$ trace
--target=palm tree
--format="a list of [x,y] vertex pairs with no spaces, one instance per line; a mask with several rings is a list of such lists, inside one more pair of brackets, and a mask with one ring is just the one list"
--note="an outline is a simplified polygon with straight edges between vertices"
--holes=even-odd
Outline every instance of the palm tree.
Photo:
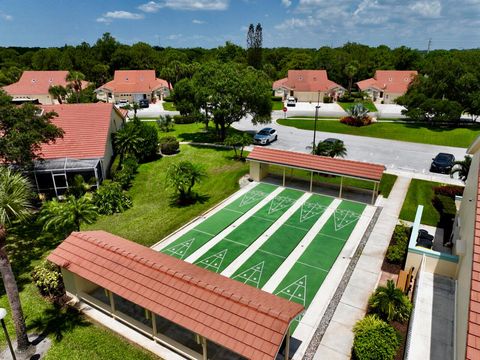
[[121,129],[115,133],[114,138],[114,142],[115,150],[120,156],[119,162],[119,166],[121,166],[123,162],[125,155],[130,154],[135,156],[140,152],[143,141],[139,134],[138,129],[136,128],[134,123],[129,123]]
[[463,181],[465,183],[467,179],[472,160],[471,156],[466,155],[463,160],[459,161],[455,161],[454,165],[451,170],[450,175],[452,178],[455,173],[459,173],[458,174],[459,179]]
[[68,196],[67,201],[61,202],[56,199],[53,200],[44,204],[40,214],[39,221],[43,223],[43,229],[46,231],[53,229],[60,232],[67,234],[72,231],[80,231],[80,227],[81,223],[91,224],[95,221],[98,215],[97,209],[90,199],[84,196],[78,199],[73,196]]
[[31,214],[31,205],[30,201],[31,191],[31,186],[28,180],[21,175],[5,167],[0,167],[0,271],[8,299],[10,305],[17,338],[17,346],[19,350],[24,350],[28,348],[29,344],[25,322],[17,285],[5,247],[7,235],[7,227],[17,220],[25,220]]
[[67,94],[67,89],[64,87],[60,85],[54,85],[49,88],[49,94],[61,104],[62,104]]
[[370,297],[368,303],[371,311],[379,315],[381,318],[390,322],[393,321],[405,322],[409,318],[412,308],[412,304],[408,298],[401,290],[397,288],[392,280],[387,280],[386,286],[379,286]]
[[353,79],[356,74],[357,74],[358,70],[358,62],[354,61],[346,65],[346,66],[344,70],[345,76],[346,74],[349,80],[348,91],[349,95],[350,94],[352,89],[353,83]]
[[172,163],[167,169],[166,176],[167,184],[171,187],[175,189],[178,194],[180,203],[184,203],[192,199],[192,189],[195,184],[201,182],[207,175],[204,169],[200,165],[192,163],[189,161],[182,161],[178,163]]
[[79,95],[82,89],[82,81],[86,80],[85,79],[85,77],[81,72],[75,71],[70,71],[67,76],[66,80],[71,83],[69,83],[68,87],[72,89],[73,89],[76,95],[76,102],[79,103]]
[[331,142],[325,141],[318,143],[316,147],[315,145],[314,152],[315,155],[331,157],[345,157],[347,154],[347,150],[345,146],[343,141],[339,140],[336,140]]

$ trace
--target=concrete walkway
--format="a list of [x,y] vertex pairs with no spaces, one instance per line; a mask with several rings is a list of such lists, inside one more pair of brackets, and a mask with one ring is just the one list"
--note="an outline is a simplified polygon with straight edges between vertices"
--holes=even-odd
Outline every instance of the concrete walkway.
[[406,177],[399,177],[394,186],[387,201],[380,200],[378,205],[384,207],[371,234],[343,295],[314,355],[312,359],[347,360],[351,358],[351,349],[354,337],[352,329],[356,321],[364,317],[369,297],[376,287],[381,273],[381,265],[400,213],[411,179]]

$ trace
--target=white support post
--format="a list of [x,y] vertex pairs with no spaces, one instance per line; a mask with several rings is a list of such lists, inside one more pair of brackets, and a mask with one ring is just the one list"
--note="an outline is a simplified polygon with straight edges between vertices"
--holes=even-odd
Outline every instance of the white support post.
[[282,186],[285,187],[285,181],[286,173],[286,169],[284,166],[283,171],[283,181]]
[[287,331],[286,338],[285,355],[285,360],[289,360],[290,358],[290,326]]
[[343,186],[343,177],[342,175],[341,180],[339,194],[339,198],[342,198]]
[[154,338],[156,337],[157,333],[156,317],[155,313],[151,312],[150,312],[152,324],[152,334]]
[[202,341],[202,348],[203,356],[203,360],[208,360],[207,347],[207,341],[205,337],[201,337]]
[[375,196],[377,185],[376,181],[375,183],[374,181],[374,187],[372,193],[372,197],[371,204],[373,205],[375,201]]
[[312,192],[313,188],[313,171],[311,172],[310,181],[310,192]]
[[115,315],[115,306],[113,294],[111,291],[108,291],[110,303],[112,314],[113,318]]

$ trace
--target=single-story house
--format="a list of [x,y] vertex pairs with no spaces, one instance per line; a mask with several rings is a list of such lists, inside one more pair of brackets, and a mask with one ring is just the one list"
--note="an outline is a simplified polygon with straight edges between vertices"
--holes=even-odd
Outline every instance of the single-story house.
[[115,71],[113,80],[101,86],[95,90],[98,99],[105,102],[117,103],[125,101],[130,103],[137,102],[142,99],[147,99],[151,102],[157,100],[161,100],[170,94],[170,84],[165,80],[156,77],[155,70],[118,70]]
[[[70,71],[24,71],[18,82],[2,87],[9,95],[13,97],[13,102],[20,103],[29,102],[46,105],[56,104],[59,102],[48,93],[51,86],[61,86],[66,87],[70,82],[66,80]],[[82,86],[83,88],[87,87],[89,83],[85,81],[82,81]]]
[[404,70],[400,71],[396,70],[377,70],[373,78],[360,81],[356,83],[357,87],[362,91],[366,92],[373,102],[388,104],[394,103],[395,99],[405,94],[410,84],[418,74],[418,72],[414,70]]
[[124,115],[114,104],[97,103],[93,104],[75,104],[45,105],[41,106],[42,111],[47,112],[53,111],[59,115],[51,120],[56,126],[64,130],[63,138],[58,139],[52,143],[44,144],[39,152],[42,159],[34,162],[33,176],[38,192],[59,195],[63,194],[68,188],[74,176],[78,174],[82,175],[86,181],[94,179],[97,186],[106,178],[113,156],[112,135],[124,125],[125,119]]
[[335,100],[345,92],[345,88],[338,84],[328,79],[328,76],[326,70],[289,70],[287,78],[280,79],[274,82],[272,87],[275,96],[282,96],[284,99],[290,96],[294,97],[301,102],[323,102],[324,97],[327,96]]

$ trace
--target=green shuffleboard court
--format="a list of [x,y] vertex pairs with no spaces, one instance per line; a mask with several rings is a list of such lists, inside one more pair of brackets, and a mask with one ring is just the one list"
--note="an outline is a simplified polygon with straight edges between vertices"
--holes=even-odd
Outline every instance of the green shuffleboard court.
[[161,251],[166,254],[182,259],[186,258],[213,238],[260,202],[277,188],[276,186],[264,183],[260,183],[246,193],[242,196],[223,208],[218,212],[211,216],[183,235]]
[[[327,221],[318,234],[313,240],[283,279],[273,293],[301,304],[308,308],[316,294],[352,232],[366,206],[362,204],[346,201],[342,201],[334,213]],[[292,325],[294,329],[298,325],[298,321]]]
[[312,195],[253,255],[231,276],[231,278],[255,287],[260,288],[264,285],[301,241],[331,203],[334,198],[318,195]]
[[195,262],[196,265],[217,273],[221,272],[253,243],[298,200],[305,192],[289,189],[285,189],[254,214],[246,221],[241,224],[226,237],[214,246]]

